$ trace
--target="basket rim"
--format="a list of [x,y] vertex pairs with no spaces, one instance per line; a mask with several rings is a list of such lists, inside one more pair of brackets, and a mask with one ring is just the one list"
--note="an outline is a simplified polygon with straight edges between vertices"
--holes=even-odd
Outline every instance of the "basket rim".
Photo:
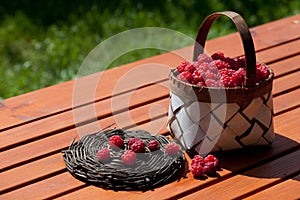
[[[258,83],[254,86],[250,87],[243,86],[231,87],[212,87],[192,85],[192,84],[185,82],[176,78],[177,69],[171,69],[169,75],[169,79],[170,91],[175,94],[181,97],[185,98],[189,97],[190,99],[194,99],[199,101],[217,103],[224,103],[224,95],[226,95],[226,103],[233,103],[231,102],[237,103],[242,106],[245,102],[250,101],[255,98],[260,97],[272,91],[272,85],[274,77],[274,73],[272,69],[268,66],[262,63],[269,69],[270,73],[269,77],[264,82]],[[211,96],[215,97],[212,100]]]

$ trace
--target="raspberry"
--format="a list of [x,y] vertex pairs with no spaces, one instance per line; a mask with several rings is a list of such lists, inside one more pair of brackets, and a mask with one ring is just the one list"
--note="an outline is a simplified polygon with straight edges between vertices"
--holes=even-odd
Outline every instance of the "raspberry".
[[178,75],[177,76],[178,79],[186,82],[190,82],[189,83],[193,81],[193,77],[191,72],[187,71],[184,71]]
[[235,60],[235,69],[244,68],[245,68],[246,64],[245,56],[242,56],[236,59]]
[[234,86],[242,86],[245,79],[246,73],[245,69],[243,68],[239,68],[238,70],[234,72],[232,76],[232,80],[234,84]]
[[191,63],[190,62],[187,66],[186,64],[184,71],[187,71],[192,73],[196,70],[195,66]]
[[138,140],[132,144],[130,148],[136,153],[144,153],[145,151],[145,144],[142,140]]
[[173,156],[177,155],[180,149],[180,146],[173,142],[168,144],[167,143],[165,150],[166,148],[166,153],[171,156]]
[[210,79],[206,79],[205,82],[206,86],[211,87],[219,87],[220,85],[216,80]]
[[201,73],[203,73],[207,71],[208,69],[209,71],[209,64],[207,63],[204,63],[200,64],[198,68]]
[[101,161],[105,161],[103,162],[108,161],[110,160],[110,152],[108,148],[104,148],[102,149],[101,149],[97,152],[96,157]]
[[156,150],[160,149],[160,145],[157,140],[152,140],[148,142],[148,148],[152,153],[152,151],[156,151]]
[[202,86],[200,87],[205,86],[206,86],[205,83],[206,82],[199,82],[198,81],[197,86]]
[[206,162],[204,166],[203,165],[203,170],[205,174],[212,175],[210,174],[215,174],[217,169],[214,163],[215,162]]
[[182,62],[177,68],[177,71],[180,73],[184,71],[186,66],[190,63],[186,61]]
[[229,68],[234,69],[235,69],[235,64],[236,64],[235,60],[229,57],[226,57],[221,60],[225,62],[229,65]]
[[221,69],[226,68],[230,68],[230,66],[227,62],[220,60],[216,60],[212,61],[209,65],[209,68],[212,69],[216,68],[220,70]]
[[193,76],[193,80],[197,83],[200,82],[204,82],[204,80],[201,74],[200,70],[195,70],[192,75]]
[[224,58],[224,53],[220,52],[217,52],[215,53],[211,56],[213,60],[220,60]]
[[136,153],[134,151],[130,150],[126,150],[122,156],[121,155],[122,162],[126,165],[130,166],[134,164],[135,164],[136,160]]
[[130,138],[128,141],[128,145],[130,149],[132,145],[132,144],[136,143],[134,142],[141,140],[138,138]]
[[264,81],[269,77],[270,73],[270,72],[267,67],[259,63],[257,64],[256,65],[256,81],[258,82],[262,82]]
[[204,158],[199,155],[195,155],[192,160],[191,165],[200,164],[201,164],[203,167],[205,163]]
[[123,146],[124,141],[123,140],[119,135],[113,135],[115,136],[111,136],[109,140],[109,142],[110,146],[114,149],[122,148]]
[[204,161],[207,163],[211,162],[214,163],[214,166],[217,167],[219,162],[219,160],[214,156],[210,154],[204,158]]
[[196,177],[198,177],[204,174],[204,170],[202,165],[200,163],[196,163],[198,164],[195,164],[191,166],[191,170],[192,174]]
[[201,54],[197,57],[198,63],[202,64],[203,63],[208,63],[212,62],[212,59],[209,55],[205,54]]
[[209,79],[216,80],[218,79],[217,73],[216,75],[213,71],[209,70],[205,73],[204,74],[205,79]]

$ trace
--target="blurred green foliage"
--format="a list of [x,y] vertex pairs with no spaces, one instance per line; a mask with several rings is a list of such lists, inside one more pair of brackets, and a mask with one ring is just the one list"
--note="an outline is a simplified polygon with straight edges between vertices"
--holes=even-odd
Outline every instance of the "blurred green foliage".
[[[7,98],[44,87],[75,78],[80,65],[91,50],[102,41],[118,33],[135,28],[148,26],[169,28],[183,33],[194,38],[200,24],[204,18],[211,13],[217,11],[231,10],[241,13],[250,27],[299,13],[300,9],[300,0],[268,0],[260,1],[250,0],[246,1],[230,0],[204,0],[200,1],[194,0],[187,1],[181,0],[154,1],[146,0],[142,1],[134,0],[117,1],[69,0],[60,1],[50,0],[45,1],[33,0],[21,0],[17,1],[1,0],[0,7],[0,70],[1,74],[0,83],[0,99]],[[113,67],[157,54],[162,51],[151,49],[145,49],[132,52],[122,56],[108,67]],[[236,31],[232,23],[225,19],[220,19],[213,25],[208,38],[221,36]],[[188,45],[183,43],[182,47]]]

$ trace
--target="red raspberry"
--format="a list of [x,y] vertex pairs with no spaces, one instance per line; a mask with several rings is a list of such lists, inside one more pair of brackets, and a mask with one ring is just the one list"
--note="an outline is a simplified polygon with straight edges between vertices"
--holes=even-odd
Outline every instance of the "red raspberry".
[[184,71],[187,71],[193,73],[196,69],[196,68],[192,63],[188,63],[190,64],[186,65]]
[[148,148],[152,153],[152,151],[156,151],[156,150],[160,149],[160,145],[157,140],[152,140],[148,142]]
[[212,59],[209,55],[205,54],[200,54],[197,58],[199,64],[205,63],[209,63],[212,62]]
[[124,141],[123,140],[119,135],[113,135],[115,136],[111,136],[109,140],[109,142],[110,146],[114,149],[122,148],[123,146]]
[[206,79],[205,82],[206,86],[211,87],[219,87],[220,85],[218,81],[211,79]]
[[195,155],[192,160],[191,165],[199,164],[203,166],[204,166],[205,162],[203,157],[199,155]]
[[230,68],[230,66],[227,62],[220,60],[216,60],[212,61],[209,65],[209,67],[212,71],[212,69],[216,69],[216,68],[220,70],[221,69],[226,68]]
[[241,57],[235,59],[235,69],[244,68],[245,68],[246,64],[245,56],[241,56]]
[[211,174],[215,174],[217,169],[214,163],[215,162],[206,162],[204,166],[203,165],[203,169],[204,173],[209,175]]
[[265,66],[259,63],[257,64],[256,65],[256,78],[257,82],[261,82],[266,80],[269,77],[270,73],[269,69]]
[[217,52],[215,53],[211,56],[213,60],[220,60],[224,58],[224,53],[220,52]]
[[192,174],[196,177],[198,177],[204,174],[204,170],[202,165],[199,163],[197,163],[191,166],[191,170]]
[[237,71],[236,70],[232,76],[232,80],[234,84],[234,86],[242,86],[244,82],[246,74],[246,72],[244,68],[239,68]]
[[235,72],[235,70],[231,69],[224,68],[219,70],[219,74],[222,76],[227,76],[231,77]]
[[126,165],[130,166],[134,164],[135,164],[136,160],[136,153],[134,151],[130,150],[126,150],[122,156],[121,155],[122,162]]
[[220,80],[222,82],[220,83],[224,85],[224,87],[234,87],[234,83],[232,79],[232,77],[225,75],[223,76],[222,76]]
[[201,73],[203,73],[207,71],[208,69],[209,71],[209,64],[207,63],[202,63],[201,66],[200,64],[198,68]]
[[144,153],[145,151],[145,144],[142,140],[138,140],[132,144],[130,148],[136,153]]
[[180,149],[180,146],[173,142],[168,144],[167,143],[165,150],[166,148],[166,153],[171,156],[173,156],[177,155]]
[[138,138],[130,138],[128,141],[128,145],[130,149],[132,145],[132,144],[136,143],[134,142],[141,140]]
[[200,82],[204,82],[204,80],[201,74],[200,70],[195,70],[192,75],[193,76],[193,80],[197,83]]
[[104,148],[102,149],[101,149],[97,152],[96,157],[101,161],[105,161],[103,162],[108,161],[110,160],[110,152],[108,148]]
[[215,167],[217,167],[219,162],[219,161],[216,157],[211,154],[210,154],[204,158],[204,160],[206,163],[213,162]]
[[193,77],[191,72],[187,71],[184,71],[178,75],[177,76],[178,79],[183,81],[186,82],[191,83],[193,81]]
[[190,63],[186,61],[184,61],[177,67],[177,71],[180,73],[184,71],[186,66]]
[[197,86],[202,86],[200,87],[205,86],[206,86],[205,83],[206,82],[199,82],[198,81]]
[[209,70],[205,73],[204,74],[204,78],[207,79],[217,80],[218,78],[217,74],[210,70]]
[[225,62],[229,65],[229,68],[234,69],[236,69],[235,66],[236,63],[235,60],[229,57],[226,57],[221,60]]

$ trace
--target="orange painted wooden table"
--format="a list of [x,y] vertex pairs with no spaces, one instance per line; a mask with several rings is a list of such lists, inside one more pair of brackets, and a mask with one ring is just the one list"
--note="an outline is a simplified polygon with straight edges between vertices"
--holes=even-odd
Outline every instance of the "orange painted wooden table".
[[[97,131],[97,127],[104,127],[116,122],[119,127],[130,129],[142,129],[159,134],[169,135],[166,125],[169,98],[168,77],[169,69],[178,65],[183,60],[178,54],[183,55],[191,59],[192,53],[192,47],[188,47],[108,70],[102,73],[93,74],[82,78],[85,88],[99,80],[93,99],[82,98],[79,104],[74,105],[74,86],[77,81],[70,81],[1,101],[0,110],[0,199],[137,199],[262,199],[300,199],[300,133],[300,26],[300,14],[252,28],[251,32],[254,40],[258,60],[269,65],[275,71],[275,79],[273,83],[275,140],[271,148],[261,149],[248,149],[219,154],[222,169],[219,173],[220,177],[209,177],[204,180],[196,180],[189,172],[186,178],[146,192],[133,192],[105,190],[97,187],[88,185],[74,178],[67,170],[63,160],[61,151],[68,148],[72,140],[82,132],[91,133]],[[238,34],[235,33],[206,42],[206,52],[211,53],[222,50],[227,56],[234,57],[244,54]],[[95,113],[96,121],[90,113],[91,109]],[[127,78],[132,81],[119,81]],[[156,69],[164,69],[158,73]]]

